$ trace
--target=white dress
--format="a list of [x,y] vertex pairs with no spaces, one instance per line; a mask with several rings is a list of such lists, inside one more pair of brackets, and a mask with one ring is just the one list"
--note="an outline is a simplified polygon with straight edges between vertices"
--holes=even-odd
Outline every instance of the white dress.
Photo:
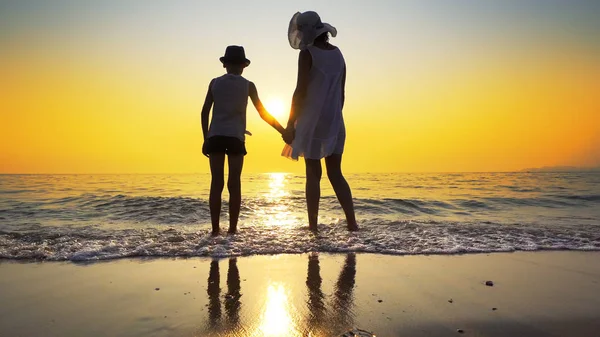
[[345,138],[345,127],[342,112],[342,81],[345,65],[344,57],[339,49],[327,50],[311,46],[307,48],[312,58],[312,66],[310,70],[307,94],[295,125],[295,138],[291,145],[286,144],[281,155],[296,160],[301,157],[308,159],[321,159],[330,155],[343,153]]

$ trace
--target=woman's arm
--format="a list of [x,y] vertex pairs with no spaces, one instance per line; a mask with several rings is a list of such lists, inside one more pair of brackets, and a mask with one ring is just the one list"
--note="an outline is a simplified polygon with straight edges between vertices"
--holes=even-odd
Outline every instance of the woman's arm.
[[344,65],[343,73],[342,77],[341,90],[341,101],[342,109],[343,109],[345,101],[345,93],[346,75],[346,66]]
[[257,89],[253,82],[249,82],[249,95],[255,107],[262,119],[278,131],[278,132],[283,133],[285,130],[275,118],[270,114],[268,112],[264,107],[261,101],[258,96]]
[[309,73],[312,66],[312,58],[308,50],[303,50],[299,53],[298,68],[298,73],[296,89],[295,89],[292,100],[292,104],[288,121],[287,126],[288,128],[292,127],[297,119],[299,114],[301,110],[300,108],[303,103],[307,93],[308,85]]
[[213,98],[212,91],[211,91],[214,80],[214,79],[210,82],[207,94],[202,109],[201,116],[201,120],[203,135],[204,139],[206,140],[208,132],[209,120],[209,114],[214,101]]

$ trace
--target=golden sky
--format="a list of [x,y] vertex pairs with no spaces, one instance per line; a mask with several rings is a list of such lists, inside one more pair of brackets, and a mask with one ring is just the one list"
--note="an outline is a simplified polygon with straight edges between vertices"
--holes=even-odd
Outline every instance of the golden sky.
[[[338,28],[338,37],[331,40],[344,52],[348,70],[345,116],[348,134],[344,159],[345,172],[394,172],[509,171],[542,166],[600,166],[600,25],[600,3],[587,1],[454,1],[371,1],[360,4],[343,1],[317,1],[304,3],[272,1],[233,1],[210,5],[197,1],[107,1],[97,2],[48,1],[4,2],[0,7],[0,173],[183,173],[208,172],[208,161],[201,153],[202,138],[200,112],[209,81],[225,72],[218,60],[228,44],[243,45],[252,64],[243,75],[255,83],[263,101],[283,124],[296,80],[297,51],[290,49],[286,39],[287,25],[294,11],[317,10],[326,21]],[[247,138],[246,172],[290,171],[303,172],[303,164],[280,157],[283,142],[276,132],[260,119],[252,104],[248,106],[248,129],[255,135]]]

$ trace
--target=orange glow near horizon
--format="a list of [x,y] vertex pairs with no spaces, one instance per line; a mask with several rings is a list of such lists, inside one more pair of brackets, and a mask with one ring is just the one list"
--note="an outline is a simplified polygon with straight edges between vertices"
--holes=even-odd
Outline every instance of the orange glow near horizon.
[[[196,14],[209,9],[202,4],[179,3],[172,5],[151,2],[145,6],[108,1],[101,4],[60,5],[53,9],[16,3],[6,7],[0,19],[8,28],[0,31],[0,91],[0,173],[182,173],[209,172],[208,161],[201,154],[202,140],[200,111],[209,81],[224,72],[218,60],[228,44],[243,44],[252,63],[242,75],[255,83],[267,109],[284,125],[296,79],[297,53],[273,27],[285,32],[294,5],[274,4],[263,22],[264,8],[260,4],[236,14],[216,5],[208,22],[199,21]],[[573,28],[563,9],[546,6],[535,11],[507,7],[506,13],[519,10],[532,18],[509,26],[500,15],[488,18],[484,9],[466,16],[458,11],[442,12],[439,6],[408,2],[404,4],[380,3],[364,14],[371,18],[399,13],[406,16],[401,27],[392,27],[376,19],[367,33],[354,25],[351,14],[362,9],[348,4],[347,12],[339,13],[333,3],[318,9],[326,22],[336,25],[340,34],[331,41],[343,50],[348,69],[344,118],[348,129],[343,165],[346,172],[416,172],[511,171],[544,166],[600,166],[600,48],[591,30],[568,36],[565,27]],[[248,128],[253,134],[247,141],[248,152],[244,172],[304,172],[303,162],[293,162],[280,156],[283,143],[278,133],[262,121],[252,105],[248,105]],[[224,15],[233,15],[235,24],[217,32],[206,27],[216,27]],[[131,6],[140,13],[134,18],[124,15],[121,6]],[[589,20],[586,10],[570,7],[579,20]],[[535,17],[541,11],[553,11],[542,17]],[[401,43],[388,43],[397,38]]]

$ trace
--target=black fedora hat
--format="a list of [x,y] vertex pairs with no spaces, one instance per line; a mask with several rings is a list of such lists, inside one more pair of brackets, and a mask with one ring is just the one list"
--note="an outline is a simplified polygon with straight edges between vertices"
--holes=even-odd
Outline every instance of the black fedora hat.
[[247,67],[250,63],[250,59],[249,61],[245,56],[245,52],[243,46],[237,46],[233,45],[227,47],[224,56],[219,58],[222,63],[243,64]]

